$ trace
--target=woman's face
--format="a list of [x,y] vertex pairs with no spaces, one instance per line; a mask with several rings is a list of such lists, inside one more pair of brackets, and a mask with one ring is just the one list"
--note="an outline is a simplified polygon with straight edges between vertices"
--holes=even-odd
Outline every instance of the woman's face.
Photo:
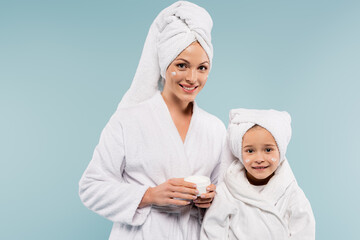
[[169,65],[166,71],[164,88],[162,93],[164,97],[173,99],[173,100],[182,102],[187,103],[194,101],[197,94],[201,91],[205,84],[207,80],[210,65],[208,57],[204,50],[198,42],[195,42],[191,44],[177,56],[175,60]]

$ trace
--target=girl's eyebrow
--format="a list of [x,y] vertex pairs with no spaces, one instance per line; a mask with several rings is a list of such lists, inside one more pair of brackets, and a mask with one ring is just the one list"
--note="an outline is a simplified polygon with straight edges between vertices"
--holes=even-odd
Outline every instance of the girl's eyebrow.
[[252,145],[251,145],[247,145],[242,148],[253,147]]
[[265,146],[277,146],[274,144],[265,144]]

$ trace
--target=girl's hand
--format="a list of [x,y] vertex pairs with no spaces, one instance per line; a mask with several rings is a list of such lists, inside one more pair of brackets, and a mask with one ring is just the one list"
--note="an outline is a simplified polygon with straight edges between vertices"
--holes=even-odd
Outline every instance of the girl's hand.
[[215,194],[216,186],[213,184],[212,184],[207,187],[207,193],[205,194],[203,194],[195,200],[194,199],[195,206],[199,207],[200,208],[209,208],[211,205],[211,201],[212,203],[214,196],[215,198]]
[[150,205],[164,206],[171,205],[177,205],[181,206],[190,204],[192,200],[196,199],[198,192],[196,189],[196,185],[192,183],[187,182],[182,178],[172,178],[161,184],[155,187],[149,187],[145,193],[139,205],[139,209],[140,208]]

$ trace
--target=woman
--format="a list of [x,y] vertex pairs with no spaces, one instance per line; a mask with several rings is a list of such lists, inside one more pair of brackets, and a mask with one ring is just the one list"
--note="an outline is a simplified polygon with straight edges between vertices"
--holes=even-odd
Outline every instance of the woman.
[[[193,100],[205,85],[211,65],[212,53],[211,37],[212,19],[205,10],[192,3],[180,1],[163,10],[157,17],[150,28],[136,74],[130,88],[121,101],[119,107],[102,132],[99,143],[94,152],[93,158],[81,179],[79,185],[80,198],[88,208],[114,222],[109,239],[198,239],[203,209],[208,208],[215,194],[215,184],[208,186],[208,192],[197,198],[196,185],[186,182],[183,178],[192,175],[203,175],[211,178],[212,183],[216,183],[218,178],[221,151],[224,143],[226,131],[223,122],[199,108]],[[163,85],[162,93],[158,89],[158,85]]]

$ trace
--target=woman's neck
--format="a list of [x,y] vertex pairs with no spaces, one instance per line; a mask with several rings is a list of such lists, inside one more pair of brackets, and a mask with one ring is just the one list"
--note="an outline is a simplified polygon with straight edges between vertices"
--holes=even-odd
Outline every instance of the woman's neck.
[[174,96],[168,96],[162,93],[161,94],[171,114],[172,113],[176,113],[176,115],[179,114],[185,116],[191,116],[193,111],[193,102],[186,102],[182,101]]
[[161,94],[167,106],[170,113],[172,119],[175,125],[183,143],[185,142],[185,140],[190,124],[192,116],[193,108],[193,102],[189,102],[185,103],[186,102],[181,101],[174,96],[167,97],[165,94]]

